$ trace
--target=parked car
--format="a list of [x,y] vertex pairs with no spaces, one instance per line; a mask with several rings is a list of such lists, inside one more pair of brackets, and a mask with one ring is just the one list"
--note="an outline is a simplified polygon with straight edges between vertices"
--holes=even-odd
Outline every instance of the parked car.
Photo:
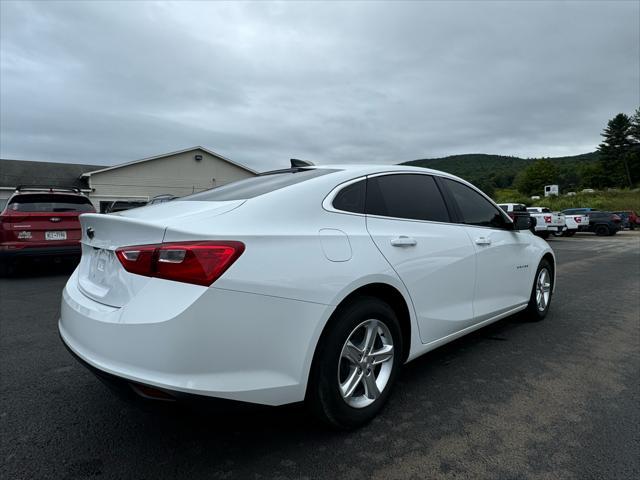
[[615,235],[622,227],[621,218],[617,215],[610,212],[603,212],[593,208],[573,208],[563,210],[563,213],[570,215],[575,214],[586,214],[589,218],[589,223],[587,228],[582,230],[592,232],[598,235]]
[[565,223],[564,214],[561,212],[552,212],[549,208],[543,207],[527,207],[527,210],[531,216],[531,217],[535,219],[535,234],[540,236],[545,239],[549,237],[550,234],[562,234],[566,227]]
[[636,226],[640,226],[640,218],[636,212],[631,210],[622,211],[611,212],[621,217],[622,225],[623,223],[623,228],[628,228],[634,230]]
[[154,205],[171,201],[179,197],[169,194],[162,194],[154,197],[146,204],[149,205]]
[[610,212],[592,211],[589,214],[589,226],[588,231],[595,233],[597,235],[614,235],[622,229],[622,222],[619,216]]
[[280,405],[304,400],[316,416],[338,429],[355,428],[372,419],[383,406],[403,364],[447,342],[521,310],[537,321],[549,312],[555,281],[555,257],[549,245],[529,232],[525,217],[514,223],[493,201],[469,183],[446,173],[416,167],[359,165],[290,168],[253,177],[146,209],[134,209],[116,215],[82,215],[82,260],[63,291],[59,331],[64,343],[78,360],[106,380],[148,399],[175,400],[190,396],[217,397],[261,404]]
[[554,233],[554,235],[571,236],[580,231],[584,231],[588,230],[589,226],[589,216],[585,214],[564,214],[564,217],[566,228],[563,232],[559,233]]
[[19,186],[9,199],[0,214],[0,273],[5,274],[11,271],[17,259],[32,257],[79,257],[81,252],[80,243],[81,236],[79,215],[83,213],[94,213],[95,209],[89,199],[76,188]]
[[130,209],[142,207],[147,205],[147,201],[115,201],[107,207],[105,213],[114,213],[128,210]]

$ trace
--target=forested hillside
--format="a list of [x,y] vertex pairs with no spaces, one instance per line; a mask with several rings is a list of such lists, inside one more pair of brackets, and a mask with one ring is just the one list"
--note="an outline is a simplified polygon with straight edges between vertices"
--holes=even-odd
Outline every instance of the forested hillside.
[[[516,157],[485,154],[466,154],[449,156],[440,158],[422,159],[406,162],[404,164],[424,167],[444,171],[461,177],[473,183],[490,194],[497,188],[507,188],[513,186],[517,175],[536,161],[541,159],[527,159]],[[581,184],[581,172],[597,164],[599,159],[598,151],[580,155],[567,157],[544,158],[555,167],[557,174],[556,180],[563,191],[589,186]]]

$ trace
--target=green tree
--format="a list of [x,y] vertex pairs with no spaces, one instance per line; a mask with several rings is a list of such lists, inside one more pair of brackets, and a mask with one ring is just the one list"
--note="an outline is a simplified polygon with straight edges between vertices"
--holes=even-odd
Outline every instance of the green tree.
[[610,184],[610,177],[605,172],[600,162],[596,163],[590,163],[580,166],[578,170],[580,180],[579,184],[581,188],[589,188],[600,189],[604,188]]
[[630,151],[627,156],[627,163],[632,182],[635,184],[640,181],[640,107],[635,110],[635,111],[631,118],[631,124],[629,132],[631,146]]
[[557,167],[552,162],[547,159],[539,159],[534,162],[523,170],[516,178],[515,183],[517,190],[526,195],[542,195],[544,192],[544,186],[557,183],[558,171]]
[[610,186],[622,186],[626,184],[629,186],[633,186],[629,165],[629,154],[631,151],[632,142],[631,131],[632,126],[630,117],[623,113],[619,113],[612,119],[608,123],[602,134],[604,141],[599,145],[600,159],[603,171],[607,173]]

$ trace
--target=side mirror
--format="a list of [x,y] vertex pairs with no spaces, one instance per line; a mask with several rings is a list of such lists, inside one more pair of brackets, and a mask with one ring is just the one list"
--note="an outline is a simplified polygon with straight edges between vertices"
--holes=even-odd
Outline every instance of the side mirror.
[[513,220],[513,230],[528,230],[531,225],[531,218],[529,214],[520,214],[516,213]]

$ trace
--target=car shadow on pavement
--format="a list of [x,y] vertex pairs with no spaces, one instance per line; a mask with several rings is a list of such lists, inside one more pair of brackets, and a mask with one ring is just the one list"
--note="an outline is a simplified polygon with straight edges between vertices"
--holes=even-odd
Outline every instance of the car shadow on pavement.
[[[136,477],[144,474],[144,478],[170,478],[178,472],[187,472],[194,477],[227,478],[225,472],[233,470],[242,477],[259,471],[268,478],[290,478],[287,473],[305,465],[305,469],[339,468],[351,457],[361,454],[358,444],[362,440],[370,443],[369,453],[381,465],[399,453],[384,446],[386,441],[395,444],[405,438],[421,439],[421,443],[449,434],[469,420],[464,410],[465,403],[479,393],[477,389],[489,388],[494,378],[487,375],[490,370],[507,377],[513,376],[491,365],[476,362],[478,351],[502,349],[506,358],[511,347],[512,332],[528,326],[517,316],[499,321],[439,348],[405,365],[386,407],[370,424],[354,432],[333,431],[315,421],[302,404],[268,407],[218,400],[196,404],[140,401],[126,402],[114,395],[91,374],[69,376],[69,384],[58,391],[68,399],[59,403],[61,409],[71,409],[75,418],[82,419],[73,433],[83,439],[82,444],[77,444],[73,460],[66,468],[85,468],[91,462],[97,462],[97,470],[110,478]],[[112,457],[119,447],[100,454],[85,445],[107,445],[115,440],[126,448],[126,455],[139,459],[124,472]],[[463,370],[472,378],[483,379],[485,387],[460,377]],[[289,467],[293,458],[298,466]],[[498,357],[498,364],[508,360]]]
[[[114,399],[137,416],[138,420],[155,428],[159,426],[191,435],[201,432],[207,439],[213,440],[217,434],[224,438],[231,433],[235,435],[269,432],[273,435],[298,433],[304,436],[341,436],[349,433],[336,431],[315,420],[307,410],[302,402],[278,407],[274,407],[210,398],[203,398],[187,402],[168,402],[129,397],[128,401],[122,400],[122,395],[117,395],[121,398]],[[422,388],[433,378],[432,374],[445,367],[460,360],[479,345],[497,342],[508,342],[509,331],[528,325],[519,314],[489,325],[434,350],[405,365],[399,378],[396,390]],[[394,397],[403,394],[397,391],[398,395],[392,395],[388,407],[394,409]],[[380,420],[375,418],[374,424]]]
[[2,277],[5,279],[20,279],[38,277],[44,277],[64,275],[69,276],[74,270],[78,264],[78,259],[44,258],[38,259],[20,259],[12,264],[9,272]]

